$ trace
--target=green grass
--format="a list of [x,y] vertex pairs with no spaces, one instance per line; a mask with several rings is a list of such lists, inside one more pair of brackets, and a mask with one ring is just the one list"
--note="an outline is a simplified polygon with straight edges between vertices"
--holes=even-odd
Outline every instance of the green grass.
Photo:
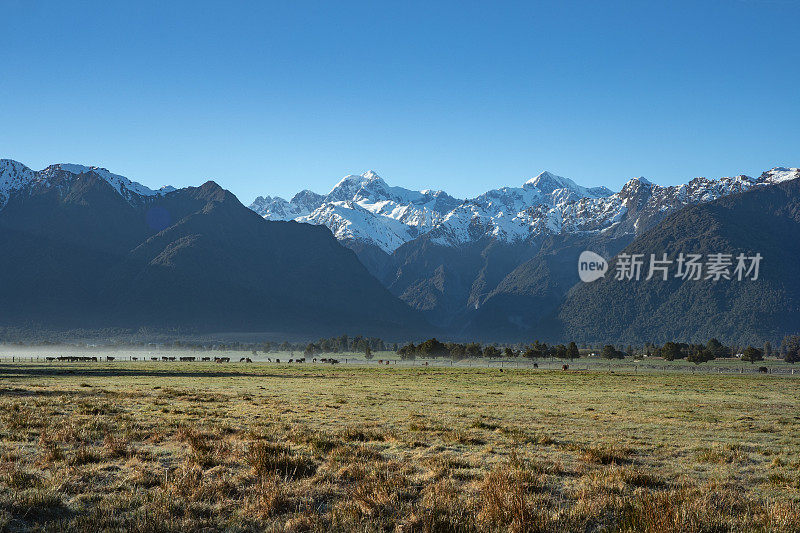
[[0,364],[0,528],[73,530],[128,529],[159,531],[198,529],[262,530],[463,531],[511,530],[526,531],[800,531],[800,380],[772,375],[542,371],[470,367],[368,366],[120,362],[91,364]]

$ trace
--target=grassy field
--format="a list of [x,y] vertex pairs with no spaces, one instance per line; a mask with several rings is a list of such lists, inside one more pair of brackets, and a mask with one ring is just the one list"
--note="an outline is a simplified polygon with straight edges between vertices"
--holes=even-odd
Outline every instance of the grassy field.
[[133,362],[58,364],[5,362],[0,363],[0,524],[3,529],[178,531],[194,530],[483,531],[800,531],[800,380],[779,376],[673,373],[579,372],[456,367],[347,366]]

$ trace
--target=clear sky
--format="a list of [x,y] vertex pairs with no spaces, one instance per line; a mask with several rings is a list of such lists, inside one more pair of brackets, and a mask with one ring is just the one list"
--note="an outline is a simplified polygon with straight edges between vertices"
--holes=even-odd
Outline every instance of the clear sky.
[[695,176],[756,175],[772,166],[800,166],[800,2],[795,1],[489,2],[182,2],[45,2],[34,0],[0,0],[0,157],[16,159],[36,169],[57,162],[96,164],[151,186],[198,184],[211,177],[248,203],[258,194],[290,196],[302,187],[326,193],[342,175],[374,169],[391,184],[414,188],[440,188],[460,197],[471,197],[493,187],[518,184],[546,169],[590,186],[604,184],[616,190],[630,177],[642,175],[659,184],[680,183]]

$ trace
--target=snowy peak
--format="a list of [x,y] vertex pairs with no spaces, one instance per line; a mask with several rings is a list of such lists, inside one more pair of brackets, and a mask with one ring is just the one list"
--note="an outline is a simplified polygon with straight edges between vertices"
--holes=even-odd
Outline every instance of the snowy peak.
[[385,183],[376,172],[371,170],[360,175],[347,175],[338,182],[326,197],[326,201],[341,201],[353,198],[359,190],[372,184],[379,189],[386,187]]
[[553,174],[548,171],[544,171],[535,177],[527,181],[523,184],[523,188],[536,188],[544,194],[550,194],[559,189],[569,189],[580,193],[584,189],[578,186],[575,182],[567,178]]
[[11,194],[36,180],[36,173],[23,164],[9,159],[0,159],[0,209],[5,206]]
[[130,200],[130,193],[137,194],[141,196],[154,196],[159,194],[159,191],[171,192],[174,188],[169,186],[163,187],[157,192],[145,186],[120,175],[112,173],[105,168],[64,163],[60,163],[48,167],[41,172],[46,173],[58,170],[64,171],[76,175],[91,173],[98,175],[107,182],[125,198]]
[[764,173],[759,179],[771,183],[779,183],[790,180],[800,178],[800,168],[776,167]]
[[18,191],[32,186],[49,187],[53,186],[61,179],[65,177],[69,179],[81,175],[91,173],[104,180],[129,202],[135,201],[137,197],[146,197],[165,194],[174,191],[175,187],[167,186],[155,191],[139,183],[133,181],[123,176],[111,173],[106,169],[94,166],[88,166],[65,163],[51,165],[40,171],[34,171],[23,164],[9,159],[1,159],[0,164],[0,208],[4,207],[11,195]]
[[621,195],[626,196],[631,196],[643,190],[647,190],[653,187],[655,185],[644,177],[634,177],[625,183],[623,187],[620,192]]

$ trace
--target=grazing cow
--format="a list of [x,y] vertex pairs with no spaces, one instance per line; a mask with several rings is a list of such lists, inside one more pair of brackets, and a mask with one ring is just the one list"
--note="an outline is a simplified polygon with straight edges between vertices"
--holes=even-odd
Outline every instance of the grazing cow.
[[378,360],[378,364],[383,364],[383,360]]
[[294,359],[290,359],[289,358],[288,363],[293,363],[294,361]]
[[181,362],[192,362],[196,360],[196,358],[194,357],[187,356],[183,356],[179,358]]
[[317,361],[317,359],[315,358],[313,358],[313,363],[316,363]]
[[162,356],[161,359],[163,361],[167,361],[170,359],[166,356]]
[[427,361],[424,363],[424,367],[425,365],[426,367],[430,365],[429,364]]
[[389,361],[387,359],[385,362],[385,365],[389,365]]
[[158,358],[156,357],[151,357],[151,361],[158,361]]
[[565,371],[569,369],[569,365],[567,364],[563,364],[561,369]]
[[281,359],[276,358],[275,362],[278,363],[282,362],[279,360]]
[[534,369],[538,369],[538,363],[534,363],[533,366]]
[[134,361],[138,361],[138,357],[134,357],[136,356],[132,357],[133,362]]
[[106,360],[110,362],[115,360],[115,357],[109,356],[108,357],[107,355]]
[[762,366],[758,368],[759,373],[768,373],[768,368],[764,366]]
[[244,360],[248,363],[252,363],[253,362],[251,358],[247,357],[249,358],[247,358]]
[[[98,358],[96,357],[91,357],[91,361],[94,362],[98,362]],[[109,359],[112,360],[113,360],[113,356],[112,358]],[[83,360],[85,360],[89,359],[87,358],[85,359]]]
[[205,361],[210,361],[210,357],[202,357],[202,359],[200,360]]
[[48,356],[46,358],[47,361],[54,361],[56,357]]
[[268,363],[269,362],[272,362],[272,359],[271,358],[267,358]]
[[245,360],[245,359],[243,356],[241,359],[240,357],[240,362],[244,362]]

